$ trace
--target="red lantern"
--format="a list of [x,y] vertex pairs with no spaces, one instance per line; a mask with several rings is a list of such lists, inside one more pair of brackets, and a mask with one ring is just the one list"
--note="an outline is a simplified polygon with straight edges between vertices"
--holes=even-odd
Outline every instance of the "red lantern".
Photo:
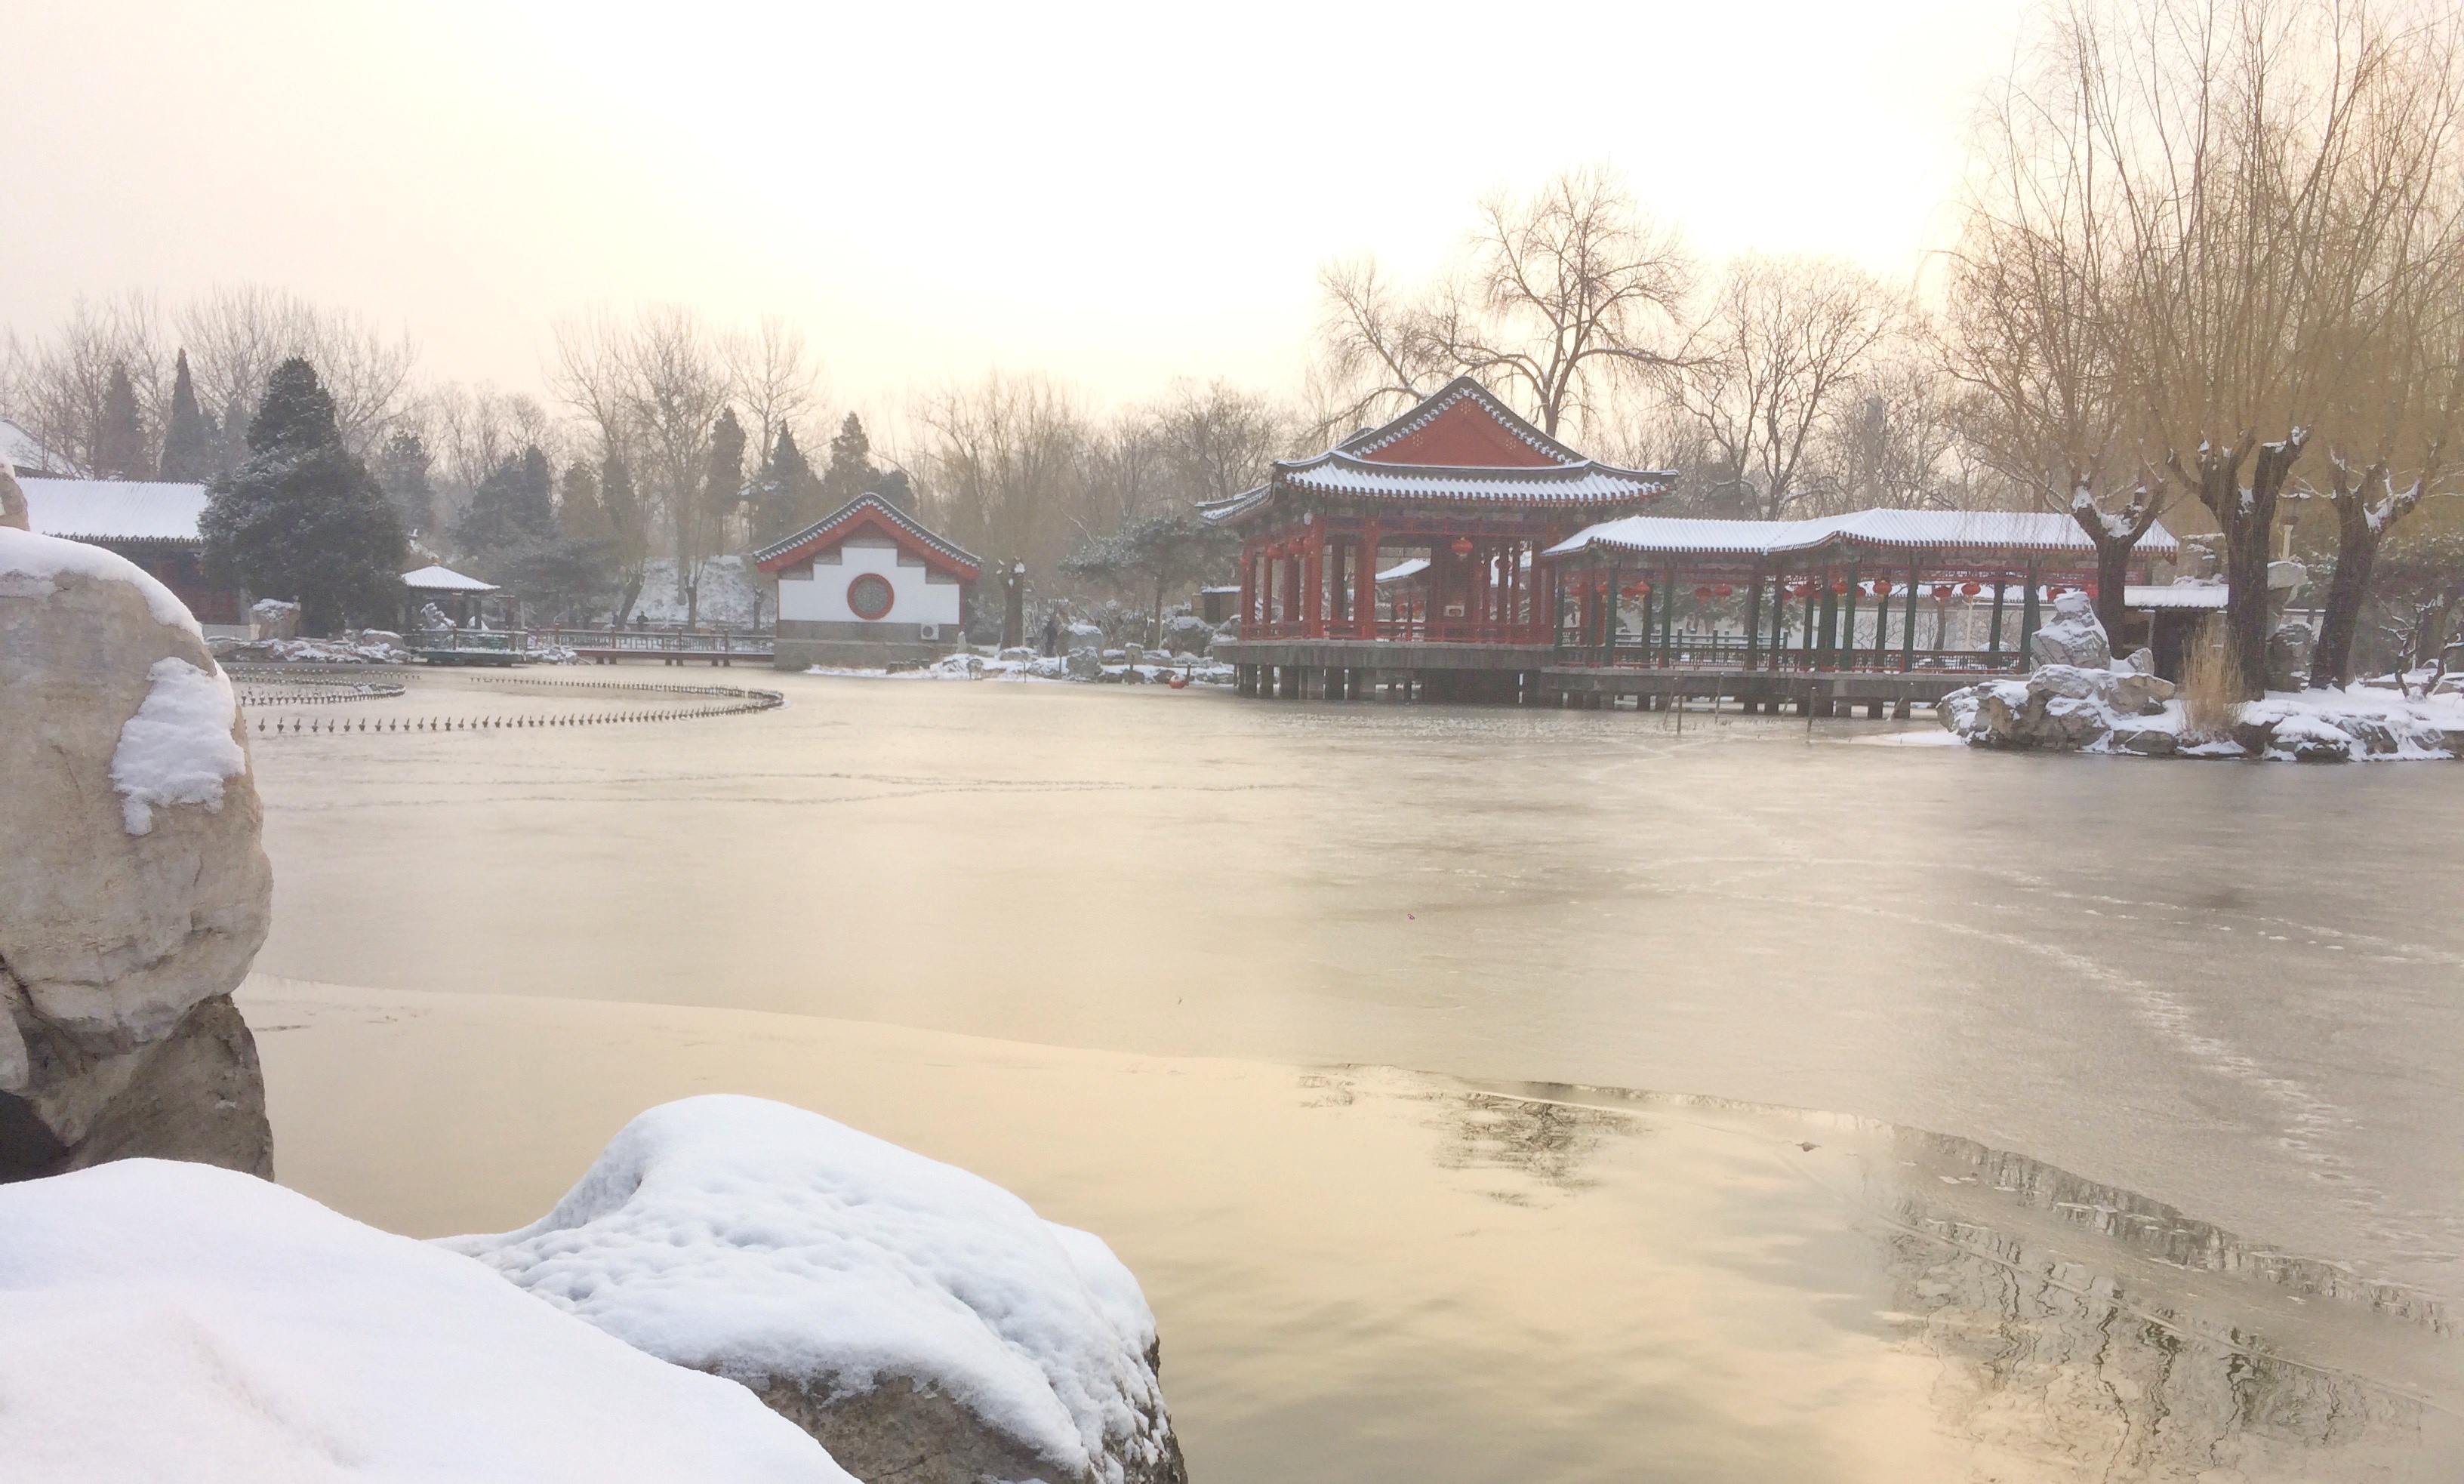
[[1471,538],[1459,536],[1452,542],[1451,549],[1459,556],[1468,557],[1475,548]]
[[1652,584],[1647,581],[1639,581],[1633,585],[1633,592],[1638,596],[1646,596],[1652,592]]
[[1893,590],[1891,581],[1886,578],[1879,578],[1874,580],[1873,587],[1875,594],[1879,597],[1888,597]]
[[1850,585],[1843,579],[1834,581],[1832,585],[1832,591],[1835,596],[1843,596],[1848,593]]
[[1694,595],[1698,601],[1706,600],[1712,596],[1712,589],[1706,585],[1698,585]]
[[1982,592],[1982,583],[1970,581],[1961,585],[1959,590],[1963,595],[1973,598]]
[[1936,583],[1932,586],[1931,597],[1938,605],[1946,604],[1953,595],[1954,589],[1950,584]]
[[1733,596],[1734,590],[1733,585],[1727,583],[1721,583],[1716,586],[1715,591],[1717,596],[1722,599],[1727,599]]

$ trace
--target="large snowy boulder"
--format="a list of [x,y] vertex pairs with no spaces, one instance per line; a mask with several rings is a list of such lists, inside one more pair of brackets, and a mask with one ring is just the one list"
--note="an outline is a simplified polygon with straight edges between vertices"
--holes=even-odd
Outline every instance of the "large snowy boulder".
[[1203,651],[1214,638],[1215,629],[1202,619],[1193,614],[1174,615],[1163,622],[1161,643],[1163,649],[1175,654]]
[[272,1480],[519,1480],[526,1484],[845,1484],[848,1477],[818,1445],[733,1384],[663,1364],[511,1289],[486,1268],[435,1247],[368,1228],[263,1180],[204,1166],[137,1160],[0,1188],[0,1474],[16,1484],[258,1484]]
[[2096,616],[2088,595],[2075,590],[2061,593],[2053,599],[2054,617],[2035,632],[2031,644],[2031,659],[2035,666],[2060,666],[2099,669],[2108,668],[2112,659],[2109,639]]
[[2161,729],[2178,709],[2169,706],[2176,688],[2167,681],[2129,666],[2045,665],[2023,679],[1995,680],[1952,692],[1937,704],[1937,716],[1945,727],[1975,745],[2020,750],[2112,750],[2149,752],[2167,749],[2141,733],[2150,731],[2149,718]]
[[841,1464],[868,1482],[974,1484],[979,1480],[1179,1484],[1185,1476],[1158,1386],[1155,1324],[1133,1277],[1098,1237],[1044,1222],[1020,1198],[983,1180],[783,1103],[711,1095],[651,1108],[620,1131],[580,1184],[540,1222],[508,1234],[444,1239],[548,1302],[662,1360],[737,1380],[822,1442]]
[[102,1128],[111,1153],[165,1153],[270,1173],[270,1149],[253,1043],[228,1000],[267,932],[272,876],[259,840],[260,812],[234,693],[178,598],[130,562],[99,548],[0,527],[0,1178],[53,1172],[107,1156],[88,1139]]

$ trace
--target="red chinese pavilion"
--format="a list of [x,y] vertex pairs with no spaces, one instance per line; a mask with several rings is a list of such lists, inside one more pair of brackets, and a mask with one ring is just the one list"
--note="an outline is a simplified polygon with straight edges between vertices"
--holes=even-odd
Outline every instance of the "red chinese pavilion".
[[[1638,513],[1674,486],[1673,473],[1618,468],[1593,461],[1535,427],[1469,378],[1459,378],[1399,417],[1309,458],[1277,462],[1265,485],[1201,510],[1206,518],[1243,536],[1238,644],[1232,646],[1244,691],[1255,689],[1259,666],[1330,675],[1319,683],[1340,695],[1360,666],[1497,671],[1535,666],[1553,642],[1554,596],[1535,586],[1539,552],[1597,522]],[[1428,564],[1381,606],[1376,582],[1381,554],[1397,549]],[[1311,652],[1287,655],[1296,641]]]

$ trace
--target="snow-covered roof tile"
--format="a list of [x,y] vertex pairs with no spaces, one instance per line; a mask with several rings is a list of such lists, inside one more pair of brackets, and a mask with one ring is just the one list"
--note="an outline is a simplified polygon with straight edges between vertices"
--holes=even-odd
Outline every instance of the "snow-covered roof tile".
[[[1813,551],[1838,539],[1870,546],[1910,549],[1973,547],[2092,555],[2093,545],[2070,514],[2029,512],[1957,512],[1876,509],[1837,516],[1790,521],[1757,521],[1631,516],[1594,525],[1550,550],[1550,556],[1573,555],[1595,546],[1647,553],[1772,556]],[[2140,550],[2150,555],[2168,555],[2179,549],[2175,538],[2159,523],[2139,543]]]
[[801,557],[805,551],[823,546],[843,528],[852,529],[866,517],[907,536],[947,563],[964,570],[961,576],[972,581],[983,566],[979,557],[926,527],[878,493],[867,492],[847,503],[837,511],[799,532],[752,554],[755,563],[766,572]]
[[91,542],[201,543],[199,520],[207,502],[206,486],[189,483],[25,477],[18,481],[26,496],[30,528],[38,534]]
[[2124,608],[2142,610],[2204,610],[2222,611],[2227,605],[2229,588],[2221,582],[2186,582],[2169,585],[2126,585],[2124,591]]

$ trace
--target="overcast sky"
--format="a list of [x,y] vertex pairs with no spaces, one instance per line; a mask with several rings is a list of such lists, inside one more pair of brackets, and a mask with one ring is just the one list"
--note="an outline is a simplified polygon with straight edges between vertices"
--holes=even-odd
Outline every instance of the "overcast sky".
[[1459,241],[1478,196],[1604,160],[1710,257],[1744,248],[1838,252],[1903,279],[1944,236],[1976,96],[2008,67],[2023,11],[2013,0],[1815,0],[1775,4],[1254,4],[1164,7],[567,3],[563,0],[0,0],[8,197],[0,235],[0,321],[44,333],[77,295],[146,288],[168,301],[220,280],[286,286],[408,329],[429,374],[537,387],[549,322],[590,304],[687,301],[722,319],[779,310],[809,328],[840,394],[870,400],[992,367],[1049,369],[1106,398],[1138,395],[1177,374],[1279,387],[1293,382],[1315,309],[1314,272],[1330,256],[1368,251],[1417,273]]

